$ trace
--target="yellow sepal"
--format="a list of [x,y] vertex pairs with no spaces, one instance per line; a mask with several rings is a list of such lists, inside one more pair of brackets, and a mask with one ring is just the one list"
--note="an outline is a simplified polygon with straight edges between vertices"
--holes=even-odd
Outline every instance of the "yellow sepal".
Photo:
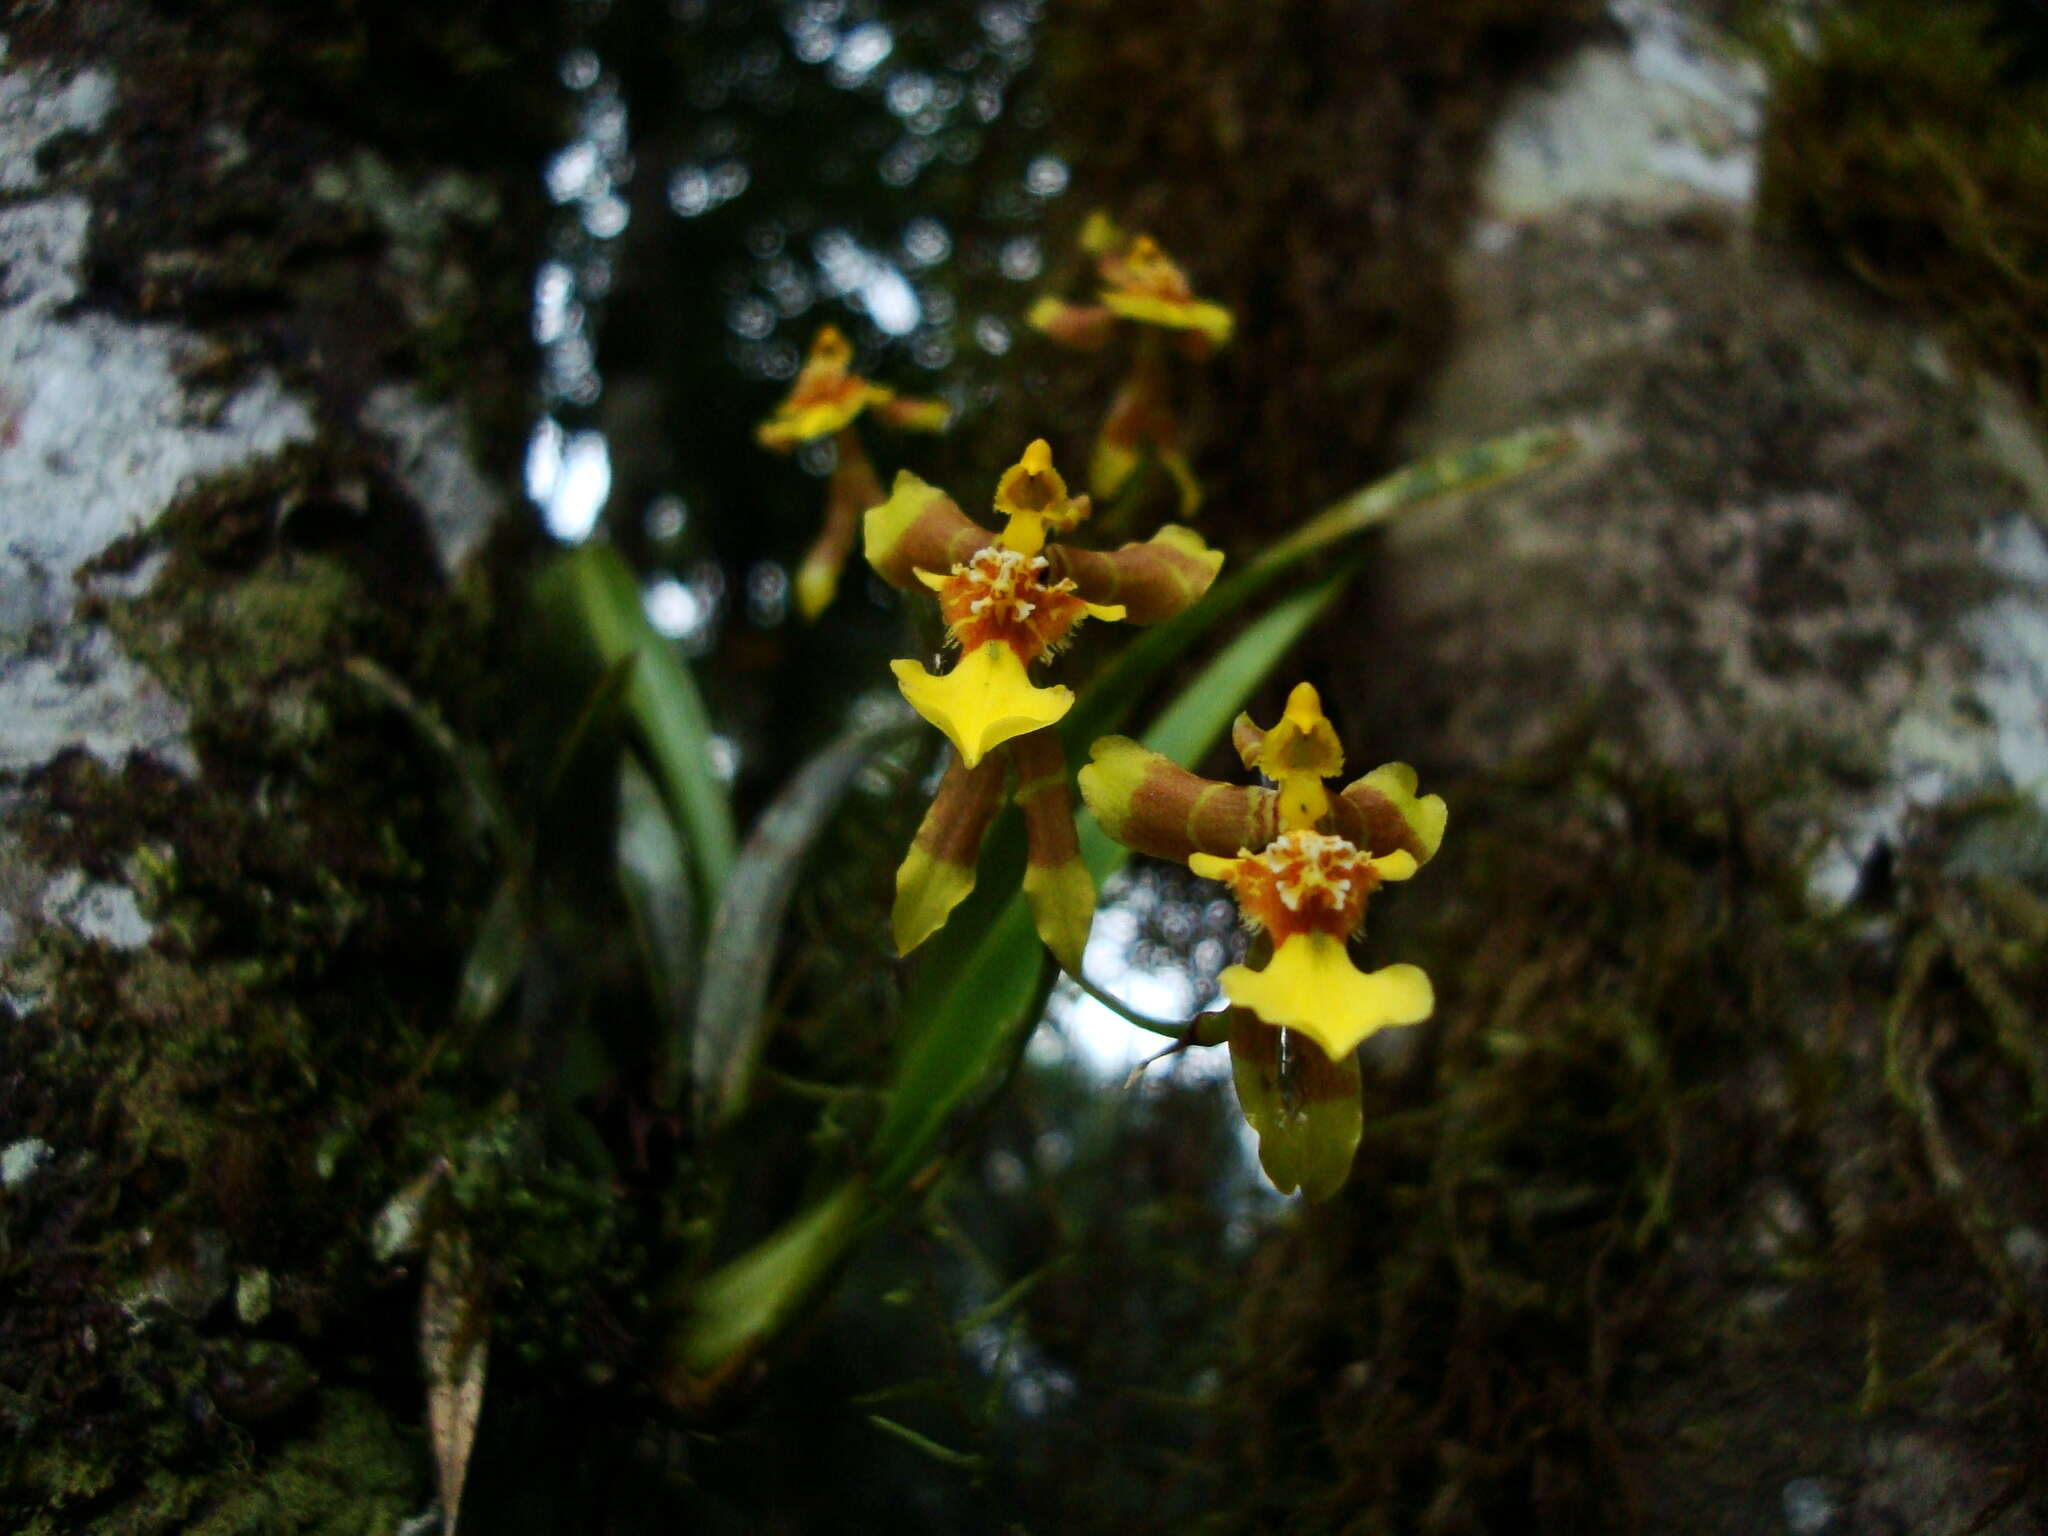
[[908,955],[945,924],[952,910],[974,889],[976,872],[974,866],[941,861],[914,844],[896,872],[896,893],[891,915],[893,934],[898,955]]
[[1114,496],[1138,466],[1139,456],[1135,450],[1112,443],[1105,438],[1098,438],[1090,460],[1089,483],[1094,495],[1105,500]]
[[1175,301],[1148,295],[1105,290],[1100,301],[1114,312],[1126,318],[1167,328],[1200,332],[1218,345],[1228,343],[1235,323],[1231,312],[1223,306],[1207,301]]
[[1023,663],[1009,645],[993,640],[966,655],[944,676],[934,676],[916,661],[900,660],[890,663],[904,697],[921,716],[941,730],[956,747],[966,768],[975,769],[990,750],[1020,735],[1056,723],[1072,708],[1075,694],[1064,686],[1040,687],[1030,683]]
[[1136,793],[1149,774],[1156,755],[1131,738],[1118,735],[1099,738],[1090,746],[1091,762],[1080,769],[1076,779],[1084,802],[1102,829],[1116,840],[1122,841],[1126,834]]
[[1200,878],[1221,881],[1228,879],[1243,858],[1225,858],[1195,851],[1188,858],[1188,868]]
[[880,504],[867,509],[863,516],[863,551],[869,564],[879,570],[884,570],[888,556],[905,534],[943,493],[909,470],[898,470],[889,498]]
[[[1394,806],[1415,833],[1423,848],[1422,863],[1434,856],[1441,843],[1447,822],[1447,807],[1442,797],[1434,794],[1418,797],[1415,793],[1418,780],[1415,770],[1407,764],[1395,762],[1382,765],[1363,777],[1362,782],[1382,795]],[[1386,875],[1382,878],[1404,878]]]
[[761,423],[757,430],[757,440],[765,447],[785,449],[833,435],[850,424],[872,405],[892,399],[892,392],[880,386],[869,386],[865,389],[851,390],[838,397],[789,411],[780,411]]
[[1256,972],[1240,965],[1226,969],[1219,981],[1231,1003],[1252,1009],[1267,1025],[1295,1029],[1315,1040],[1332,1060],[1339,1060],[1380,1028],[1421,1022],[1434,1010],[1433,988],[1425,972],[1411,964],[1396,964],[1368,974],[1357,971],[1340,939],[1313,932],[1281,942],[1265,969]]
[[804,622],[814,622],[831,604],[835,596],[840,577],[839,569],[827,562],[814,562],[806,560],[799,570],[794,584],[798,611]]
[[1096,905],[1096,887],[1083,861],[1076,857],[1051,867],[1027,865],[1022,883],[1040,939],[1068,974],[1079,976]]

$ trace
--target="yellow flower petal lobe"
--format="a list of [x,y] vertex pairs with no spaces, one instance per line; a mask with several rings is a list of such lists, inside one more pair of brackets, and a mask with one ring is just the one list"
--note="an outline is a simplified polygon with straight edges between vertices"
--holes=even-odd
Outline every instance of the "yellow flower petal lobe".
[[1384,796],[1401,814],[1415,833],[1424,850],[1420,861],[1425,862],[1434,855],[1440,846],[1447,823],[1447,806],[1440,795],[1416,796],[1417,780],[1416,771],[1406,763],[1383,764],[1359,781]]
[[1433,988],[1426,974],[1413,964],[1397,964],[1367,974],[1356,970],[1342,941],[1323,933],[1310,933],[1279,944],[1265,969],[1255,972],[1242,965],[1227,968],[1219,981],[1231,1003],[1252,1009],[1267,1025],[1295,1029],[1315,1041],[1334,1062],[1348,1054],[1363,1040],[1382,1028],[1416,1023],[1428,1018],[1434,1007]]
[[800,616],[806,622],[813,622],[829,607],[835,596],[840,576],[839,567],[807,559],[799,570],[794,586]]
[[1107,289],[1102,295],[1102,303],[1113,312],[1125,318],[1170,329],[1195,331],[1218,345],[1228,343],[1234,328],[1234,318],[1228,309],[1212,302],[1162,298],[1147,294],[1122,293]]
[[1381,881],[1402,881],[1410,878],[1419,870],[1419,863],[1413,855],[1405,850],[1396,850],[1388,854],[1371,857],[1370,862]]
[[898,955],[908,955],[945,924],[950,913],[972,890],[975,883],[976,867],[940,860],[914,844],[896,872],[896,893],[891,916],[893,934]]
[[1068,974],[1079,975],[1096,905],[1095,885],[1083,860],[1075,858],[1050,867],[1027,866],[1022,882],[1038,934],[1048,950]]
[[935,677],[916,661],[900,660],[890,663],[904,696],[914,709],[950,739],[969,768],[974,768],[989,751],[1015,737],[1057,722],[1073,707],[1074,693],[1064,686],[1040,687],[1030,683],[1023,663],[1010,646],[996,640],[965,653],[948,673]]
[[1228,880],[1241,861],[1237,858],[1227,858],[1196,852],[1188,857],[1188,868],[1200,878],[1222,881]]

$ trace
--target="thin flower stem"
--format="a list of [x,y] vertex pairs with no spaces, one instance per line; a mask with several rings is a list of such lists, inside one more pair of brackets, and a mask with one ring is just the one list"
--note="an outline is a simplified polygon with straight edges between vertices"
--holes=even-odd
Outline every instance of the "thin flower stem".
[[1063,968],[1063,972],[1088,996],[1134,1026],[1173,1039],[1180,1039],[1187,1031],[1190,1021],[1173,1023],[1140,1014],[1081,975]]

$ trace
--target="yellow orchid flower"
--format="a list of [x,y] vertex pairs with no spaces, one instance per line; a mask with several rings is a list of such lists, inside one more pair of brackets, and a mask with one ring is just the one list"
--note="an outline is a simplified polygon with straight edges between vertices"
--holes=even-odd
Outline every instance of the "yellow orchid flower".
[[950,641],[961,649],[962,660],[941,678],[913,660],[891,663],[902,690],[912,707],[948,736],[970,771],[993,748],[1017,736],[1057,723],[1072,706],[1073,694],[1064,687],[1032,684],[1027,669],[1059,651],[1084,619],[1122,620],[1126,611],[1121,604],[1098,604],[1081,597],[1073,578],[1054,575],[1044,550],[1048,532],[1071,526],[1087,514],[1086,499],[1070,499],[1044,440],[1037,440],[999,482],[994,502],[1007,521],[995,540],[943,574],[919,570],[918,579],[937,593]]
[[837,456],[827,490],[825,526],[799,565],[794,583],[799,611],[806,621],[814,620],[832,602],[846,558],[850,554],[862,512],[882,500],[880,482],[852,423],[871,410],[884,423],[904,430],[939,431],[946,426],[950,410],[943,401],[902,397],[851,370],[852,346],[835,326],[827,324],[815,334],[805,362],[787,396],[757,428],[757,441],[769,449],[786,453],[805,443],[832,437]]
[[1078,854],[1063,749],[1051,728],[1071,709],[1075,695],[1063,685],[1036,683],[1032,675],[1066,644],[1086,619],[1153,623],[1179,612],[1207,591],[1223,559],[1187,528],[1167,527],[1150,540],[1109,552],[1073,550],[1050,541],[1088,516],[1089,498],[1070,496],[1045,440],[1037,440],[999,479],[993,501],[1005,524],[995,536],[966,517],[950,498],[907,471],[899,474],[892,496],[865,514],[866,555],[873,568],[894,587],[934,592],[958,661],[941,674],[912,659],[891,663],[902,693],[919,714],[946,735],[954,758],[898,875],[893,927],[899,953],[908,953],[937,930],[973,886],[981,838],[1001,798],[1007,768],[1014,769],[1029,847],[1024,886],[1040,935],[1064,967],[1077,971],[1094,908],[1094,885]]
[[1198,299],[1183,271],[1150,236],[1139,234],[1120,250],[1112,249],[1098,258],[1098,269],[1104,284],[1100,297],[1104,306],[1124,318],[1159,327],[1197,333],[1214,345],[1226,345],[1233,331],[1233,316],[1224,306]]
[[1107,833],[1135,849],[1184,861],[1196,874],[1228,883],[1246,922],[1271,942],[1271,957],[1261,969],[1233,965],[1219,978],[1225,997],[1267,1025],[1306,1035],[1334,1062],[1347,1058],[1361,1041],[1382,1028],[1419,1022],[1433,1010],[1432,984],[1419,968],[1403,963],[1364,973],[1352,963],[1347,946],[1362,928],[1368,897],[1384,882],[1409,879],[1438,849],[1447,817],[1441,797],[1415,795],[1415,773],[1404,764],[1387,764],[1333,794],[1325,784],[1343,770],[1343,750],[1312,685],[1296,686],[1279,723],[1265,731],[1241,716],[1233,736],[1245,763],[1275,781],[1271,789],[1213,784],[1120,737],[1098,741],[1079,779],[1084,798]]
[[1198,508],[1202,493],[1181,444],[1179,422],[1171,404],[1160,337],[1171,336],[1179,350],[1197,361],[1231,339],[1235,319],[1226,307],[1197,297],[1183,270],[1150,235],[1129,236],[1099,212],[1084,224],[1079,243],[1093,258],[1100,285],[1094,304],[1075,304],[1047,295],[1034,302],[1026,322],[1058,344],[1081,350],[1097,350],[1106,345],[1119,319],[1135,323],[1142,329],[1131,368],[1107,414],[1089,467],[1092,493],[1105,499],[1120,490],[1149,452],[1175,481],[1184,517]]

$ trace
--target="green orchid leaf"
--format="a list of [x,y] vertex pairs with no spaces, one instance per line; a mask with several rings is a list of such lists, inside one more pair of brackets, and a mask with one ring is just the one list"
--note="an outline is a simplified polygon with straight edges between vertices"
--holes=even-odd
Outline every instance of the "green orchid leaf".
[[601,742],[609,744],[616,714],[623,707],[626,690],[639,663],[638,652],[623,656],[609,666],[590,689],[573,723],[555,750],[541,795],[541,804],[546,807],[569,785],[583,755]]
[[514,868],[525,859],[527,837],[486,755],[480,748],[459,738],[437,709],[417,696],[391,673],[367,657],[352,657],[344,664],[349,673],[405,715],[417,732],[447,760],[465,794],[468,813],[475,826],[490,836],[503,863]]
[[1424,501],[1474,490],[1550,465],[1574,450],[1577,441],[1566,428],[1538,428],[1512,433],[1408,466],[1332,505],[1240,569],[1230,570],[1199,603],[1137,637],[1088,683],[1060,729],[1070,745],[1084,747],[1098,737],[1115,732],[1152,687],[1213,628],[1304,561],[1384,523],[1397,514]]
[[1362,1133],[1361,1071],[1355,1050],[1334,1064],[1318,1045],[1293,1031],[1271,1028],[1244,1009],[1232,1009],[1229,1042],[1233,1076],[1241,1109],[1259,1138],[1259,1163],[1281,1194],[1299,1191],[1312,1202],[1328,1199],[1346,1184]]
[[515,872],[502,879],[471,942],[458,985],[455,1015],[458,1026],[467,1030],[485,1022],[500,1010],[523,974],[532,954],[532,935],[523,882]]
[[853,1179],[812,1205],[764,1241],[704,1276],[685,1279],[661,1298],[664,1304],[685,1309],[684,1322],[668,1342],[664,1388],[673,1399],[689,1400],[694,1383],[748,1357],[792,1321],[836,1269],[874,1214],[872,1192],[863,1181]]
[[653,774],[687,842],[700,897],[707,909],[715,904],[733,867],[737,842],[733,815],[724,784],[713,765],[710,721],[690,673],[669,642],[647,621],[637,580],[618,553],[606,545],[586,545],[557,556],[535,576],[534,599],[561,621],[564,631],[581,635],[599,667],[611,668],[627,657],[637,657],[625,695],[627,712],[646,751]]
[[[885,746],[908,737],[918,724],[906,709],[890,709],[884,718],[852,726],[799,770],[760,816],[743,846],[716,913],[706,945],[703,980],[686,1056],[680,1039],[669,1058],[677,1069],[686,1058],[698,1093],[700,1123],[714,1127],[726,1123],[745,1106],[768,1033],[766,1003],[779,934],[805,856],[860,771]],[[659,1086],[660,1103],[672,1105],[681,1083],[673,1068]]]
[[1038,939],[1027,903],[1011,882],[991,924],[963,921],[964,903],[935,943],[958,931],[966,940],[938,983],[919,977],[905,1002],[905,1044],[890,1082],[888,1107],[873,1146],[878,1186],[890,1191],[907,1182],[929,1158],[945,1125],[990,1076],[1015,1056],[1050,991],[1054,967]]
[[686,1047],[697,984],[697,899],[692,879],[690,851],[678,833],[659,788],[630,751],[620,758],[616,844],[617,876],[631,919],[661,1036],[669,1053],[661,1065],[664,1081],[673,1084]]

